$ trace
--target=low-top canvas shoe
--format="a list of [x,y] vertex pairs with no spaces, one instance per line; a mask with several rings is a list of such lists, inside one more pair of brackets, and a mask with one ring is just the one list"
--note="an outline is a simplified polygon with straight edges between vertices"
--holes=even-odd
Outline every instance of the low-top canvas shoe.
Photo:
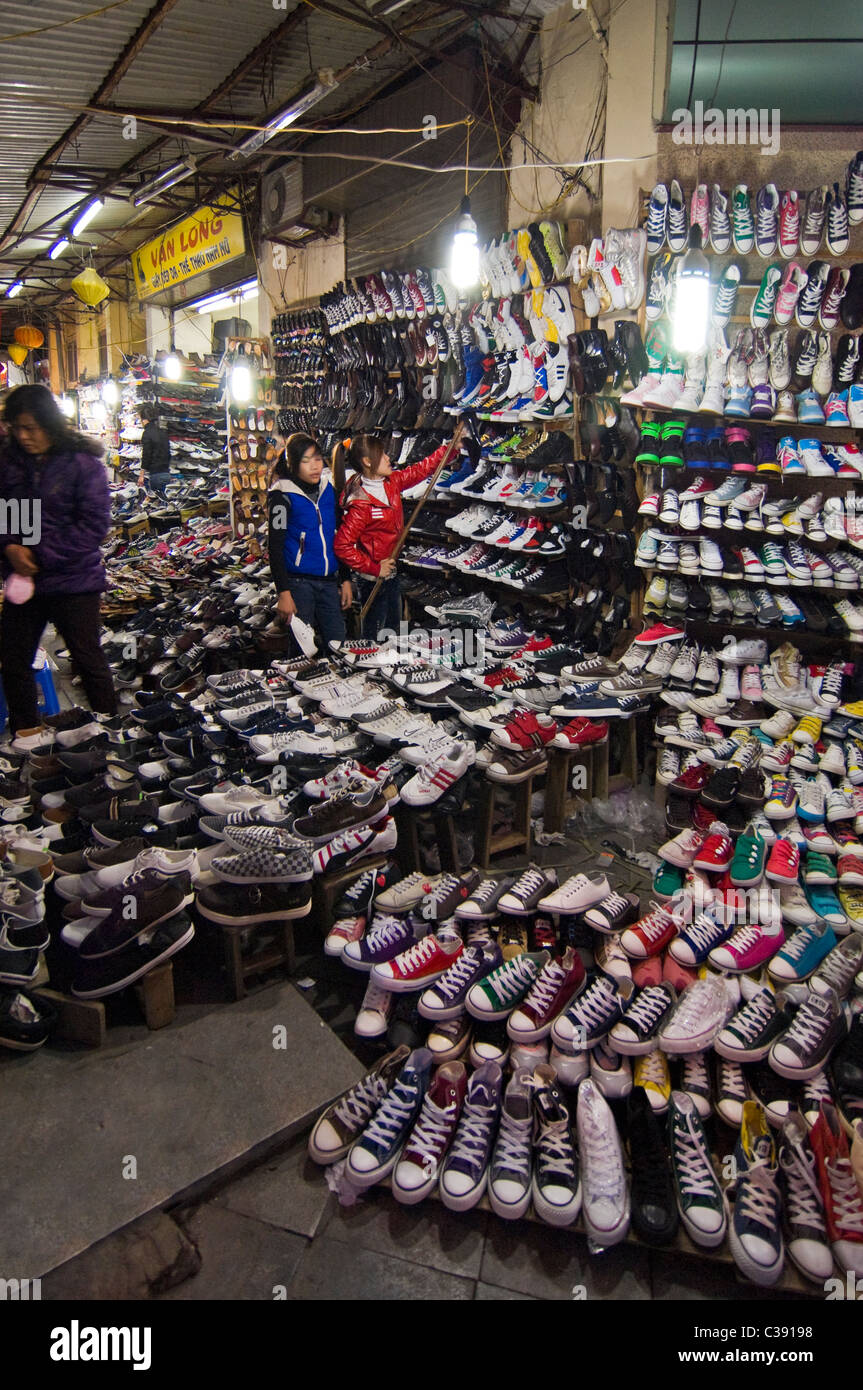
[[768,1058],[770,1066],[781,1076],[791,1080],[809,1080],[820,1072],[833,1049],[847,1033],[848,1024],[840,1000],[833,989],[818,995],[811,991],[801,1004],[790,1027],[772,1044]]
[[750,923],[739,928],[730,939],[710,952],[709,961],[715,968],[735,974],[740,974],[757,970],[775,955],[784,942],[784,936],[781,927],[768,927]]
[[637,1056],[646,1054],[656,1049],[659,1028],[676,1003],[677,996],[673,986],[666,981],[641,989],[627,1004],[622,1017],[610,1030],[609,1042],[620,1054]]
[[351,1148],[348,1158],[348,1173],[356,1186],[369,1187],[378,1182],[392,1170],[398,1160],[405,1141],[418,1116],[429,1085],[433,1056],[428,1048],[419,1048],[410,1053],[387,1094],[378,1106],[369,1122]]
[[425,1095],[420,1113],[395,1165],[392,1184],[393,1195],[402,1205],[414,1205],[423,1200],[437,1184],[440,1165],[455,1134],[467,1088],[467,1074],[463,1063],[453,1060],[438,1067]]
[[[607,935],[612,935],[620,931],[637,919],[639,910],[639,897],[633,893],[610,892],[607,897],[584,912],[583,916],[585,923],[595,930]],[[863,860],[860,865],[863,871]],[[863,875],[860,880],[863,885]]]
[[548,951],[524,953],[512,957],[469,988],[465,1002],[467,1010],[474,1018],[485,1021],[506,1019],[528,994],[542,971],[551,959]]
[[609,897],[611,890],[605,874],[578,874],[569,878],[540,900],[537,906],[539,910],[549,912],[560,912],[566,914],[576,914],[594,906]]
[[733,1011],[734,1004],[724,981],[718,976],[707,974],[690,985],[681,994],[676,1006],[659,1031],[658,1042],[664,1053],[678,1055],[704,1051],[722,1029]]
[[722,1188],[711,1160],[709,1147],[695,1100],[686,1091],[676,1090],[671,1093],[668,1114],[668,1143],[679,1213],[685,1229],[694,1243],[704,1248],[715,1249],[723,1243],[728,1225],[727,1210]]
[[711,950],[728,939],[733,931],[733,920],[724,920],[714,910],[704,910],[680,927],[679,934],[669,943],[668,952],[672,959],[687,968],[696,968],[706,961]]
[[567,1006],[572,998],[580,990],[585,978],[585,969],[579,954],[570,945],[560,960],[550,960],[537,978],[526,997],[509,1016],[506,1029],[513,1042],[537,1042],[546,1037],[550,1031],[553,1021]]
[[366,1075],[337,1100],[320,1116],[310,1135],[308,1145],[309,1156],[318,1164],[329,1165],[342,1159],[370,1120],[399,1076],[409,1054],[409,1048],[402,1046],[381,1058]]
[[764,987],[758,989],[753,998],[743,1005],[714,1040],[713,1047],[718,1054],[732,1061],[743,1063],[758,1062],[766,1057],[774,1040],[789,1027],[794,1015],[794,1007],[784,994]]
[[653,904],[651,910],[632,926],[623,931],[620,937],[620,944],[629,957],[635,959],[643,959],[660,954],[669,945],[683,925],[683,917],[674,909],[674,905]]
[[549,895],[557,883],[557,873],[553,870],[545,870],[532,866],[523,872],[516,882],[500,899],[498,905],[500,912],[519,916],[528,915],[536,910],[541,899]]
[[577,1052],[592,1049],[605,1038],[610,1029],[619,1018],[633,991],[632,979],[615,979],[610,974],[597,973],[584,987],[567,1009],[554,1020],[551,1030],[552,1043],[561,1051],[569,1055]]
[[503,964],[502,952],[496,944],[468,945],[455,963],[446,970],[432,986],[424,991],[418,1003],[419,1012],[423,1017],[436,1021],[458,1017],[464,1010],[467,996],[473,986]]
[[382,987],[398,992],[417,989],[433,983],[454,965],[464,951],[464,943],[460,937],[442,931],[438,934],[429,934],[392,960],[373,965],[372,978]]
[[630,1201],[622,1150],[616,1122],[607,1101],[594,1081],[588,1078],[579,1086],[577,1109],[577,1131],[582,1183],[582,1213],[586,1231],[596,1246],[603,1248],[619,1243],[628,1233],[630,1218]]
[[769,974],[778,984],[793,984],[807,979],[833,950],[837,943],[836,935],[829,924],[814,926],[801,926],[792,934],[770,961]]

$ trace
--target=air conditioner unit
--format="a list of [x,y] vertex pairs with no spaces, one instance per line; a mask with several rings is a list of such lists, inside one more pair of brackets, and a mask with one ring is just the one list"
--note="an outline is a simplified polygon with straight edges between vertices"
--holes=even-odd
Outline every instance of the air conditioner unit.
[[263,237],[280,236],[290,231],[301,218],[304,207],[302,161],[295,160],[287,162],[276,170],[263,176],[261,192],[261,224]]

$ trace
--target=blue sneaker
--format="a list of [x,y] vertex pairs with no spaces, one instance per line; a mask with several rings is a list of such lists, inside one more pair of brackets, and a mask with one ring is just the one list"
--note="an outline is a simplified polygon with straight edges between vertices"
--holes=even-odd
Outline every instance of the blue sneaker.
[[698,967],[706,961],[711,950],[727,941],[736,929],[735,921],[721,922],[711,912],[705,911],[700,914],[690,923],[683,927],[669,945],[668,952],[677,963],[688,968]]
[[466,481],[475,474],[476,470],[470,459],[465,459],[461,464],[456,471],[450,473],[440,480],[437,484],[435,490],[447,490],[455,484],[460,484]]
[[725,415],[729,417],[749,417],[753,393],[752,388],[747,386],[739,388],[732,387],[725,407]]
[[737,1169],[736,1194],[729,1229],[729,1244],[734,1261],[745,1277],[761,1287],[771,1287],[780,1279],[784,1265],[784,1249],[781,1214],[782,1209],[775,1146],[763,1108],[757,1101],[745,1101],[741,1129],[734,1155]]
[[817,393],[811,388],[800,393],[797,397],[798,421],[802,423],[821,424],[825,423],[825,416]]
[[795,983],[808,979],[838,942],[832,926],[819,924],[811,926],[803,926],[794,931],[780,951],[770,960],[768,973],[780,983]]
[[374,1185],[390,1172],[397,1161],[405,1140],[418,1116],[429,1084],[433,1055],[428,1048],[419,1048],[410,1053],[395,1083],[350,1151],[348,1159],[348,1172],[352,1181],[358,1186],[367,1187]]
[[833,926],[844,927],[847,922],[846,915],[842,908],[836,892],[827,886],[804,884],[804,893],[811,907],[824,922]]
[[850,385],[848,399],[848,405],[849,417],[852,428],[863,428],[863,384],[855,384]]

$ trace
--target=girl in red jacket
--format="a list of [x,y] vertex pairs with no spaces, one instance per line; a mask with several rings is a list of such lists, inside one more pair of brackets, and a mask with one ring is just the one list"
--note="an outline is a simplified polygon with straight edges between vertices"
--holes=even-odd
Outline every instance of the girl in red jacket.
[[[333,467],[338,478],[341,468],[355,470],[347,483],[342,501],[345,514],[335,538],[335,555],[356,572],[361,607],[365,603],[379,576],[384,580],[365,619],[362,636],[374,639],[384,627],[398,634],[401,617],[401,592],[393,552],[403,526],[402,492],[429,477],[441,461],[448,445],[443,445],[432,454],[416,464],[395,471],[382,443],[371,435],[356,436],[349,445],[339,445]],[[459,425],[457,444],[464,427]]]

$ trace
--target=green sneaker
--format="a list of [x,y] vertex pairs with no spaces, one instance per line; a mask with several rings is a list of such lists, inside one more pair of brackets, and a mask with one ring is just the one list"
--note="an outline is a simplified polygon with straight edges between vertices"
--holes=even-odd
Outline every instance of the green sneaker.
[[772,319],[779,286],[782,278],[782,271],[780,266],[774,264],[766,267],[759,289],[753,301],[750,311],[750,321],[753,328],[766,328],[770,323]]
[[807,851],[802,871],[803,882],[807,884],[824,885],[829,886],[838,882],[838,872],[835,864],[827,855],[811,851]]
[[729,869],[731,886],[745,888],[758,885],[763,877],[767,852],[766,843],[749,823],[737,840],[733,857]]
[[470,989],[466,1001],[467,1012],[481,1020],[503,1019],[507,1017],[529,992],[542,970],[551,958],[548,951],[520,954],[507,961]]
[[664,423],[661,430],[660,467],[684,467],[683,444],[683,435],[687,422],[683,420],[671,420]]
[[685,877],[685,871],[666,861],[662,861],[654,877],[653,888],[654,895],[659,899],[665,901],[670,900],[683,888]]
[[727,1210],[721,1185],[713,1166],[701,1119],[691,1095],[677,1090],[672,1092],[668,1112],[668,1129],[669,1149],[679,1211],[684,1227],[694,1243],[704,1248],[717,1248],[724,1242],[727,1228]]
[[538,225],[548,255],[553,267],[555,280],[559,281],[566,278],[567,257],[562,244],[560,223],[543,221]]
[[661,430],[661,423],[656,420],[644,420],[641,427],[641,436],[639,444],[639,451],[634,462],[656,466],[659,465],[660,450],[659,446]]

